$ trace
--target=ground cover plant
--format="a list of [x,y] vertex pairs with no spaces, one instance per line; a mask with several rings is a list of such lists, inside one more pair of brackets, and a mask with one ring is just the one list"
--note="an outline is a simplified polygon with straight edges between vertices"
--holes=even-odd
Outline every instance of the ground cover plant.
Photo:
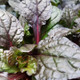
[[0,8],[1,6],[0,13],[0,80],[79,80],[80,76],[80,1],[78,0],[0,0]]

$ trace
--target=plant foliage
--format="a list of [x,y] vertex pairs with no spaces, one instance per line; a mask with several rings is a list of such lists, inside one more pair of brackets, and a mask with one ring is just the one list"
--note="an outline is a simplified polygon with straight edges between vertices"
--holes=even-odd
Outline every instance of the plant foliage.
[[[2,1],[4,0],[0,0],[1,3],[0,4],[4,4],[6,8],[4,10],[0,9],[0,73],[0,79],[3,80],[48,80],[66,80],[70,79],[79,78],[80,76],[80,50],[79,43],[77,43],[77,44],[70,40],[68,36],[70,35],[73,36],[73,34],[80,34],[80,7],[79,0],[8,0]],[[33,36],[34,34],[34,38]]]

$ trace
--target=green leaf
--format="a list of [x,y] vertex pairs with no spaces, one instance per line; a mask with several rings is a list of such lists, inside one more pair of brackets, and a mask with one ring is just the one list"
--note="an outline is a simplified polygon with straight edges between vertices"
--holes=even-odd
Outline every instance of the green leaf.
[[8,65],[2,62],[2,65],[0,62],[1,67],[0,65],[0,69],[1,73],[3,71],[10,73],[15,73],[19,72],[19,68],[18,70],[17,67],[11,67]]
[[28,24],[26,23],[24,27],[24,34],[27,36],[31,36],[31,34],[29,30],[30,28]]
[[58,7],[54,6],[53,7],[51,16],[50,23],[48,25],[48,29],[47,27],[48,30],[54,26],[57,22],[59,22],[62,16],[62,12]]
[[10,50],[6,50],[0,49],[0,60],[1,64],[0,62],[1,67],[0,65],[0,71],[5,71],[9,73],[14,73],[19,72],[19,69],[17,67],[16,63],[17,63],[16,59],[17,57],[21,52],[15,47],[11,48]]
[[54,27],[55,24],[59,22],[62,16],[62,11],[57,7],[53,6],[51,17],[47,25],[42,27],[42,39],[44,39],[47,35],[47,34],[52,27]]
[[51,0],[52,4],[54,5],[58,5],[60,2],[60,0]]
[[36,59],[31,56],[28,56],[28,62],[27,66],[22,68],[21,71],[22,72],[28,71],[27,72],[27,74],[30,75],[35,74],[37,70],[37,63]]
[[36,80],[37,79],[33,76],[32,75],[32,80]]

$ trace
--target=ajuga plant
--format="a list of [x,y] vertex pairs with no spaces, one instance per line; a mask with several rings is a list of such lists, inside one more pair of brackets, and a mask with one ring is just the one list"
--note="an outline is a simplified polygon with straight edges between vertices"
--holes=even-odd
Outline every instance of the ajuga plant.
[[[5,11],[4,11],[0,9],[0,73],[0,80],[68,80],[75,79],[80,77],[80,47],[76,44],[70,40],[65,36],[67,36],[73,33],[80,33],[80,17],[78,16],[79,5],[80,4],[76,5],[75,3],[75,6],[78,6],[78,7],[74,7],[76,11],[76,12],[73,13],[77,16],[74,20],[74,15],[70,11],[71,8],[72,11],[72,8],[71,7],[68,11],[63,9],[58,8],[59,0],[8,0],[9,5],[11,6],[18,15],[19,16],[15,16],[10,13],[11,12]],[[72,25],[67,25],[70,20],[70,24],[73,22],[76,23]],[[28,39],[25,40],[25,38],[29,38],[33,42],[28,41]],[[64,21],[64,24],[59,22],[62,20]],[[65,23],[67,27],[63,26]],[[66,18],[68,21],[65,22]],[[33,35],[34,35],[34,37],[30,36]],[[73,4],[68,4],[71,5]],[[66,13],[65,15],[63,14]],[[66,14],[69,13],[68,15]]]

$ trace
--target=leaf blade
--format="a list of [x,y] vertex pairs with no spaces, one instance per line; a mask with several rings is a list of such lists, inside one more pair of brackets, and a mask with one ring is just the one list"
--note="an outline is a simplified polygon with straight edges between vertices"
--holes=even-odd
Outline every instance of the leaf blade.
[[0,30],[1,28],[0,37],[0,46],[6,47],[10,48],[9,47],[13,45],[13,43],[20,44],[18,43],[22,42],[24,34],[24,32],[23,28],[19,22],[14,16],[7,12],[2,10],[0,10]]
[[80,63],[79,65],[80,61],[80,47],[71,41],[67,38],[65,36],[69,34],[72,30],[72,29],[65,28],[60,26],[61,25],[57,25],[48,33],[48,37],[43,40],[42,39],[38,45],[38,48],[41,53],[41,54],[40,58],[38,55],[39,60],[38,58],[38,63],[41,67],[41,69],[39,73],[35,76],[37,80],[39,79],[44,80],[49,79],[64,80],[76,78],[80,77],[79,72],[80,74]]

